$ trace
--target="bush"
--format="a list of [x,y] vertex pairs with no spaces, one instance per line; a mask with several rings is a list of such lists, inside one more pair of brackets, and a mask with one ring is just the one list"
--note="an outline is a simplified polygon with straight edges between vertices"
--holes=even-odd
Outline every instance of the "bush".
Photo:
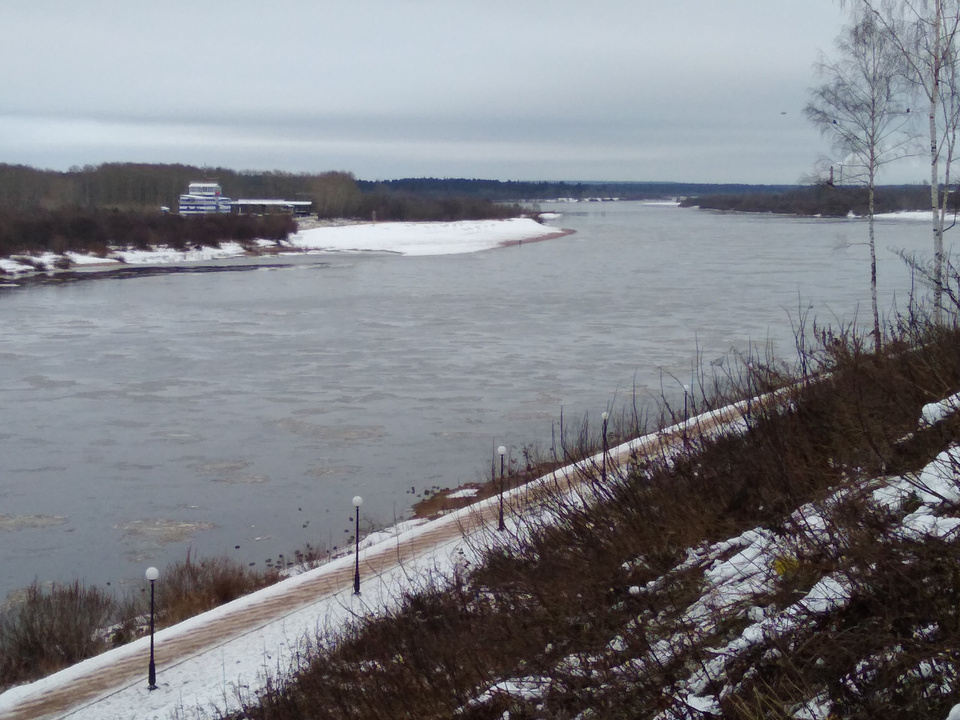
[[295,218],[285,214],[258,216],[226,214],[218,215],[182,216],[167,214],[108,211],[95,211],[73,208],[54,211],[0,212],[0,257],[21,253],[27,255],[48,252],[62,253],[68,250],[103,255],[108,246],[121,247],[132,246],[145,251],[160,245],[181,249],[194,244],[215,246],[224,241],[251,242],[255,237],[278,241],[285,239],[297,229]]
[[[120,602],[111,594],[76,581],[69,584],[53,584],[47,589],[35,583],[23,590],[0,611],[0,689],[47,675],[135,639],[146,632],[147,596]],[[165,568],[156,590],[157,621],[161,627],[172,625],[278,581],[279,573],[273,569],[263,573],[252,571],[225,557],[194,559],[188,551],[186,559]]]
[[277,581],[279,576],[273,571],[262,574],[249,570],[239,563],[225,556],[196,559],[188,552],[185,560],[175,563],[164,570],[162,582],[157,584],[157,614],[162,626],[169,626],[226,603]]
[[110,647],[100,631],[114,619],[119,606],[111,596],[94,587],[88,588],[77,581],[67,585],[53,585],[47,590],[35,583],[23,591],[23,596],[0,614],[0,684],[7,685],[48,674],[97,654]]

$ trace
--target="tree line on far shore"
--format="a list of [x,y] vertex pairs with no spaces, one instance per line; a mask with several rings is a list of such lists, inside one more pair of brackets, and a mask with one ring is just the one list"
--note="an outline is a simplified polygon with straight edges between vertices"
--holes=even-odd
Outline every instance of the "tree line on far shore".
[[[60,210],[64,208],[105,209],[132,212],[157,212],[162,206],[176,211],[180,194],[185,193],[190,182],[203,180],[219,182],[225,196],[232,198],[263,198],[313,201],[323,217],[370,217],[373,212],[384,219],[457,219],[469,214],[490,217],[502,216],[504,211],[491,208],[498,202],[518,199],[526,189],[536,199],[544,198],[546,188],[536,183],[507,183],[473,180],[435,181],[447,184],[447,192],[437,193],[434,181],[389,181],[385,182],[359,181],[349,172],[293,173],[278,171],[238,171],[221,167],[200,167],[178,164],[109,163],[94,166],[75,167],[65,172],[0,163],[0,211]],[[552,191],[584,194],[582,189],[554,183],[548,186]]]
[[0,164],[0,210],[16,211],[53,210],[71,207],[77,208],[156,212],[162,206],[176,209],[179,196],[192,181],[211,179],[220,182],[228,196],[237,197],[308,199],[309,184],[306,176],[280,172],[239,172],[221,167],[207,168],[178,164],[107,163],[95,166],[74,167],[65,172],[38,169],[21,165]]
[[195,166],[125,163],[108,163],[61,172],[0,163],[0,212],[40,215],[45,212],[111,211],[129,213],[157,213],[162,206],[176,212],[180,195],[192,181],[206,180],[219,182],[226,197],[301,200],[312,200],[314,212],[321,218],[352,218],[386,220],[452,220],[515,217],[522,211],[518,203],[500,204],[500,197],[487,197],[484,191],[490,181],[452,181],[457,192],[445,195],[427,192],[415,185],[357,181],[350,172],[326,172],[315,174],[296,174],[279,171],[261,172],[237,171],[225,168],[200,168]]
[[[785,192],[771,193],[712,194],[688,198],[680,202],[682,207],[699,207],[703,209],[744,212],[788,214],[806,216],[845,217],[851,214],[862,217],[869,213],[868,187],[856,185],[843,186],[821,183],[811,186],[798,187]],[[930,190],[926,185],[875,186],[874,213],[888,213],[915,210],[929,210]],[[958,199],[951,194],[948,206],[953,212],[957,210]]]
[[408,189],[396,188],[385,185],[371,185],[365,192],[351,174],[343,172],[328,172],[316,177],[311,184],[315,213],[320,219],[347,218],[386,221],[427,221],[431,220],[450,221],[470,219],[500,219],[520,216],[524,209],[517,203],[496,203],[487,198],[464,195],[434,196],[419,194]]
[[[536,182],[454,178],[412,178],[389,180],[358,180],[350,172],[291,173],[280,171],[240,171],[219,167],[201,167],[179,164],[107,163],[95,166],[74,167],[64,172],[0,163],[0,210],[54,210],[68,207],[155,212],[163,205],[175,210],[180,196],[191,181],[206,180],[220,182],[225,195],[232,198],[276,198],[313,201],[323,217],[354,213],[367,219],[375,210],[383,219],[432,216],[453,218],[468,213],[494,214],[478,200],[512,205],[519,201],[541,201],[563,198],[582,200],[594,198],[646,199],[722,193],[765,193],[790,190],[790,186],[771,186],[661,182]],[[424,200],[441,201],[442,205],[431,205]]]

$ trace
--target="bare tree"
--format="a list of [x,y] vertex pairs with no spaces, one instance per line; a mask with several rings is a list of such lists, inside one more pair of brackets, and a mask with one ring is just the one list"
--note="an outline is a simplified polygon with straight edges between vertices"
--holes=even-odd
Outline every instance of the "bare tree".
[[[934,311],[937,322],[942,321],[943,273],[944,267],[943,238],[950,167],[953,161],[960,115],[957,106],[957,56],[956,45],[960,28],[960,0],[841,0],[841,4],[849,2],[875,17],[877,22],[900,52],[910,76],[921,96],[929,104],[930,173],[931,205],[934,240]],[[941,167],[947,169],[941,186]]]
[[336,171],[323,173],[314,179],[311,185],[311,189],[315,208],[319,218],[337,218],[350,216],[358,210],[361,193],[354,178],[352,173]]
[[846,157],[845,164],[850,179],[866,185],[868,192],[868,215],[873,331],[876,353],[880,352],[882,343],[877,294],[877,269],[874,225],[876,176],[882,166],[904,155],[910,140],[907,130],[909,123],[909,109],[905,105],[903,62],[900,51],[880,25],[873,14],[855,9],[853,24],[845,28],[837,41],[838,61],[822,59],[818,65],[819,74],[827,82],[812,90],[812,99],[805,109],[805,114],[823,133],[831,138],[836,149]]

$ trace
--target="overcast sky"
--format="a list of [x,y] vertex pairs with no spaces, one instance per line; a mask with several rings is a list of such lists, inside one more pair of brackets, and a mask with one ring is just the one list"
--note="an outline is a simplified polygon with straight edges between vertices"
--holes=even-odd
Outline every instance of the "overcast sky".
[[665,180],[715,182],[795,183],[830,149],[802,115],[819,51],[829,51],[844,20],[836,0],[577,0],[272,0],[268,2],[181,0],[0,0],[0,161],[60,169],[111,161],[179,162],[200,165],[299,172],[347,170],[364,179],[434,176],[530,180]]

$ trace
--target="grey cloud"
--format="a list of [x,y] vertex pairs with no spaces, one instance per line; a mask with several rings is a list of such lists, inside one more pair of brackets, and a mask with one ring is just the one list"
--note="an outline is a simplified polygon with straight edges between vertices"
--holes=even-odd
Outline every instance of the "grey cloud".
[[[466,174],[532,178],[549,171],[549,177],[705,179],[768,180],[774,168],[790,183],[822,152],[823,142],[795,119],[813,79],[811,63],[839,29],[840,12],[832,0],[816,0],[801,7],[764,0],[595,2],[436,2],[432,0],[360,0],[350,3],[279,0],[269,6],[247,1],[204,5],[182,2],[127,4],[122,14],[107,0],[5,3],[0,24],[0,63],[18,69],[0,84],[0,160],[55,166],[123,159],[212,163],[279,169],[351,168],[361,175]],[[769,157],[796,143],[804,150],[780,164]]]

